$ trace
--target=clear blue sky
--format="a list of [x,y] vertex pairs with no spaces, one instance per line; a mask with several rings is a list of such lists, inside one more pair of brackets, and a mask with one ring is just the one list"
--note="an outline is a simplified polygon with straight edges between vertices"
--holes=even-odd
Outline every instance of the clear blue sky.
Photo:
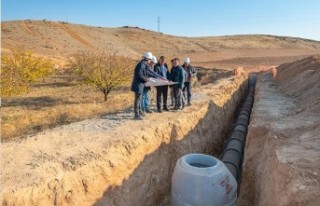
[[95,26],[115,27],[128,25],[140,27],[157,31],[157,17],[161,16],[161,32],[181,36],[210,36],[240,34],[269,34],[293,36],[315,39],[320,40],[320,0],[147,0],[47,0],[2,0],[1,11],[2,21],[24,19],[41,19],[56,20]]

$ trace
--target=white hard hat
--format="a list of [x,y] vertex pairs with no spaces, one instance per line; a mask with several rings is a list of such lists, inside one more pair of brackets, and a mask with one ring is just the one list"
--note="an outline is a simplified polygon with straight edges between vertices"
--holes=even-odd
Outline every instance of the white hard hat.
[[189,64],[190,63],[190,59],[187,57],[185,58],[184,59],[184,63],[185,63]]
[[143,57],[149,60],[153,60],[152,59],[153,56],[151,52],[145,52],[143,55]]
[[157,59],[154,55],[152,58],[152,62],[155,64],[157,64]]

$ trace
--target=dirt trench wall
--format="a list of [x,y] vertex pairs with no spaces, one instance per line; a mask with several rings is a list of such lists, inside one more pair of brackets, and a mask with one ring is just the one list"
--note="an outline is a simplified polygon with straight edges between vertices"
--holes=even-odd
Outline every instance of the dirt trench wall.
[[237,106],[240,102],[245,90],[247,83],[238,80],[230,85],[221,88],[221,93],[216,95],[206,104],[186,115],[179,116],[172,122],[160,126],[156,129],[154,138],[149,142],[156,141],[157,149],[152,153],[146,156],[129,178],[123,182],[121,186],[106,190],[104,195],[94,206],[111,205],[167,205],[169,201],[171,184],[171,178],[175,164],[178,158],[185,154],[194,152],[201,153],[205,153],[217,156],[220,152],[222,147],[223,141]]
[[[220,152],[228,129],[237,108],[247,87],[247,75],[235,79],[230,78],[202,88],[199,94],[201,98],[190,107],[178,113],[173,113],[158,119],[152,119],[157,122],[143,120],[137,130],[126,131],[130,136],[117,139],[106,149],[101,152],[97,149],[95,156],[92,160],[78,167],[74,170],[65,172],[52,180],[15,191],[2,191],[2,205],[93,205],[97,206],[108,205],[130,206],[147,205],[159,205],[167,203],[170,192],[172,171],[178,158],[187,153],[205,153],[217,156]],[[128,125],[138,124],[132,121]]]
[[268,127],[262,126],[250,125],[247,137],[245,160],[243,167],[242,180],[238,202],[238,206],[257,205],[279,205],[279,202],[283,196],[279,195],[284,192],[279,188],[283,188],[288,180],[285,177],[287,176],[284,168],[277,160],[276,154],[272,150],[276,147],[272,138],[274,138]]
[[270,122],[266,120],[262,125],[259,121],[263,121],[265,117],[259,116],[259,110],[261,110],[261,104],[265,109],[269,109],[270,105],[264,105],[261,102],[267,97],[261,96],[261,80],[266,81],[263,76],[259,74],[257,82],[254,107],[252,111],[250,123],[246,140],[244,160],[242,168],[242,179],[239,197],[237,202],[239,206],[256,205],[278,205],[279,199],[282,197],[278,195],[283,191],[279,190],[286,182],[285,175],[283,175],[283,169],[277,160],[276,155],[274,151],[276,146],[275,144],[274,137],[271,130],[272,126]]
[[[296,62],[280,66],[279,79],[273,80],[271,73],[261,73],[258,77],[256,89],[255,100],[247,136],[242,171],[242,179],[239,198],[238,199],[238,206],[256,205],[261,206],[269,205],[276,206],[309,205],[307,206],[319,205],[320,179],[319,171],[320,165],[319,144],[320,146],[320,119],[317,110],[319,110],[319,102],[317,98],[319,95],[319,75],[316,69],[320,68],[315,61],[315,58],[312,57]],[[315,71],[308,71],[310,69]],[[300,84],[298,81],[300,77]]]

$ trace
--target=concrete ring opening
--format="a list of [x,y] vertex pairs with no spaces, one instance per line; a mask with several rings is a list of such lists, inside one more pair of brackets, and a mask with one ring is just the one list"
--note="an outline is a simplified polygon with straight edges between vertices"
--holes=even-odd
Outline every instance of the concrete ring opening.
[[182,163],[184,163],[192,167],[201,168],[207,168],[214,167],[217,163],[217,161],[212,157],[207,155],[199,154],[189,154],[191,155],[187,155],[183,158],[182,159]]

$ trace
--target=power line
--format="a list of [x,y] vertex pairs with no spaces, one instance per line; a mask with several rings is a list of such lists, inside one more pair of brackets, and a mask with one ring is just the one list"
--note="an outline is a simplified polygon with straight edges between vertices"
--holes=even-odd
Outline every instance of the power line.
[[159,16],[157,21],[158,25],[158,31],[160,34],[160,16]]

